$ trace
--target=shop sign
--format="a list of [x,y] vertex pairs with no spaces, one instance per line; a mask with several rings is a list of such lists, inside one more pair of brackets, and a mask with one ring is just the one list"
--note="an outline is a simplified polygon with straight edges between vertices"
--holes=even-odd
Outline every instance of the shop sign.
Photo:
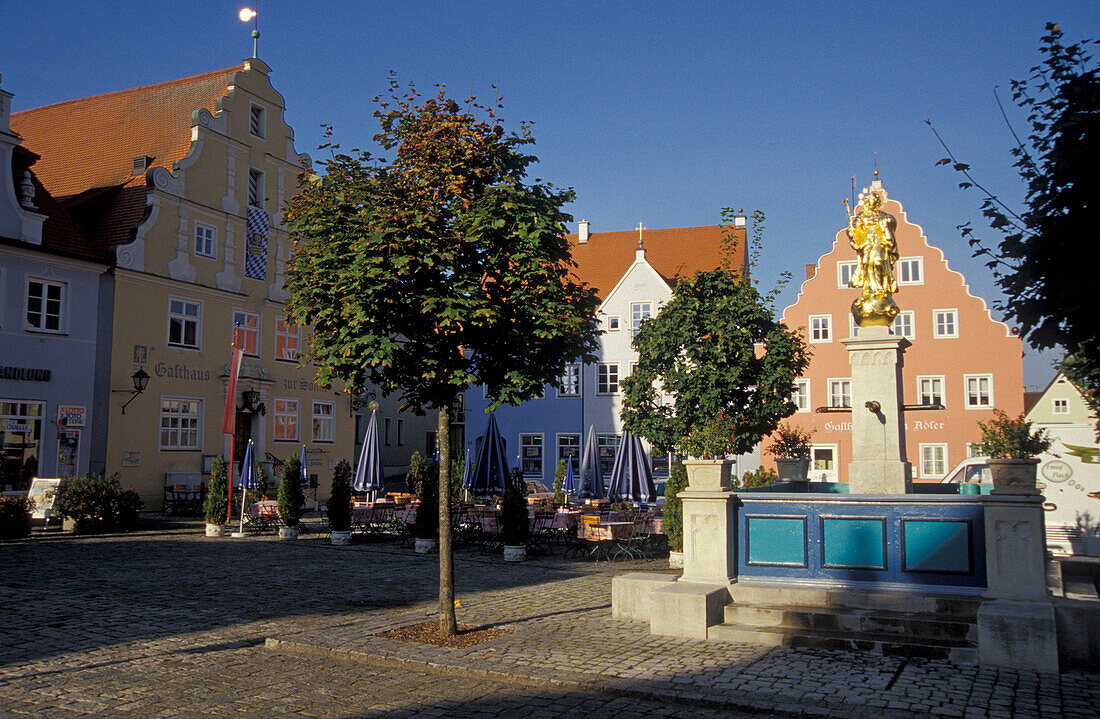
[[86,407],[74,405],[58,405],[57,412],[57,425],[71,428],[82,428],[86,426]]
[[52,373],[50,369],[33,368],[10,366],[0,366],[0,378],[7,379],[29,381],[39,381],[46,382],[50,381]]
[[164,362],[158,362],[154,367],[154,374],[159,378],[179,379],[193,381],[208,381],[212,378],[210,370],[197,369],[189,367],[185,364],[178,363],[169,365]]
[[15,433],[27,433],[31,432],[31,426],[27,423],[23,423],[13,419],[5,419],[3,422],[4,431]]

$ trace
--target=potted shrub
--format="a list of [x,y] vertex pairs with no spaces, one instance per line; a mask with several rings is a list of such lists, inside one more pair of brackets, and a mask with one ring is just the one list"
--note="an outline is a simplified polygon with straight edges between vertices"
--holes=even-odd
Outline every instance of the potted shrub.
[[414,548],[417,553],[426,554],[434,551],[438,548],[439,525],[438,469],[433,463],[427,463],[421,460],[419,453],[414,452],[410,460],[410,468],[405,480],[411,490],[416,494],[419,500],[414,519]]
[[553,487],[554,494],[553,499],[554,503],[561,505],[565,504],[566,500],[564,489],[564,479],[566,472],[566,460],[559,461],[555,476]]
[[687,472],[688,484],[693,491],[729,491],[731,487],[731,469],[733,462],[724,458],[731,450],[737,440],[737,424],[722,411],[716,417],[702,424],[694,426],[689,435],[681,440],[680,449],[688,455],[689,459],[682,460]]
[[803,480],[807,479],[811,449],[810,440],[813,434],[812,430],[806,430],[790,423],[786,422],[780,424],[772,436],[773,442],[765,451],[776,460],[779,480]]
[[351,502],[353,473],[351,465],[345,460],[341,460],[334,469],[331,491],[327,508],[327,515],[331,532],[330,537],[331,544],[341,546],[350,544],[352,512]]
[[299,535],[299,524],[303,512],[304,498],[301,487],[301,479],[298,453],[294,451],[283,465],[277,495],[277,501],[279,518],[282,525],[279,530],[280,539],[297,539]]
[[206,532],[206,537],[219,537],[223,535],[223,527],[227,517],[228,491],[228,465],[224,458],[219,455],[214,460],[205,498],[203,504]]
[[526,487],[521,470],[513,469],[508,478],[502,500],[500,521],[505,561],[515,562],[524,560],[526,555],[526,542],[530,536],[530,532],[526,494]]
[[0,496],[0,539],[8,539],[26,537],[31,534],[31,521],[32,501],[26,496]]
[[73,520],[77,533],[83,533],[132,528],[137,523],[138,513],[145,505],[133,488],[124,491],[119,487],[117,474],[109,476],[87,474],[80,477],[66,478],[59,483],[52,514]]
[[683,530],[682,501],[679,496],[680,492],[686,488],[688,483],[686,466],[680,462],[672,462],[670,468],[669,476],[665,488],[665,502],[663,508],[662,530],[666,537],[670,549],[669,564],[671,568],[683,568]]
[[982,433],[982,441],[974,448],[982,455],[987,456],[994,487],[992,494],[1036,494],[1037,467],[1040,462],[1036,457],[1049,449],[1052,444],[1046,430],[1031,431],[1032,422],[1027,422],[1023,413],[1014,419],[1001,410],[995,409],[993,419],[988,422],[979,421],[978,425]]

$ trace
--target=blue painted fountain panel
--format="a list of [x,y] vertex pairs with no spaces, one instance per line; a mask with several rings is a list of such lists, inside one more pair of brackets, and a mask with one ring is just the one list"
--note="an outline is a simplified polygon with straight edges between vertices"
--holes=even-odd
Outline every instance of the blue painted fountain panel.
[[913,500],[890,502],[883,499],[853,496],[844,499],[807,495],[743,495],[738,521],[739,574],[748,578],[780,578],[813,581],[868,582],[932,586],[981,588],[985,586],[984,529],[982,509],[976,498],[956,497],[925,501]]

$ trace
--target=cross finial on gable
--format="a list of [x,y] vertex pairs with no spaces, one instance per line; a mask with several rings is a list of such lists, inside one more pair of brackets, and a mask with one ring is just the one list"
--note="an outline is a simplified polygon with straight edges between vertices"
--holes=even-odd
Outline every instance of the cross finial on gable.
[[642,232],[645,228],[642,222],[639,223],[636,229],[638,230],[638,245],[639,247],[643,246]]

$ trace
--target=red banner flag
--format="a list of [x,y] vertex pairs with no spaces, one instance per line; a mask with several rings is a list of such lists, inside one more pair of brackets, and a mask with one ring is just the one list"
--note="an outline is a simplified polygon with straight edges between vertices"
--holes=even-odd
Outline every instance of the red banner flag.
[[232,354],[230,366],[227,391],[221,431],[226,434],[234,434],[236,384],[243,357],[243,353],[238,343],[240,327],[234,327],[234,339],[232,345]]

